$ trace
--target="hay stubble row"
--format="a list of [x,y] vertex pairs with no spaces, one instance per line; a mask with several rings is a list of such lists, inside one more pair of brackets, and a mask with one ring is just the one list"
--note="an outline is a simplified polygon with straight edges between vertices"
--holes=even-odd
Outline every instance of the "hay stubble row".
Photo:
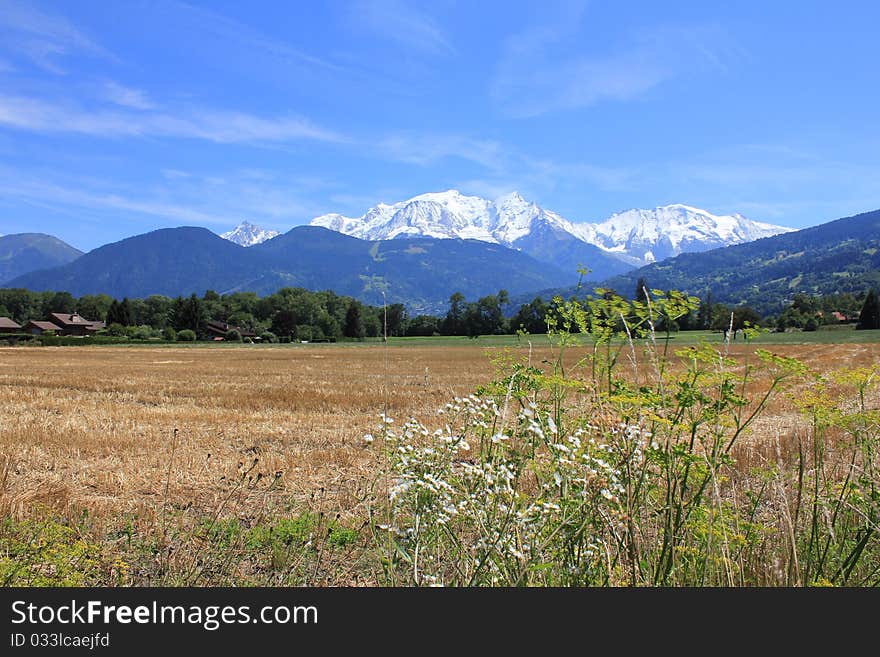
[[[375,454],[365,449],[361,436],[377,427],[378,415],[385,410],[399,421],[412,416],[431,423],[436,411],[454,396],[468,394],[494,376],[486,350],[476,347],[328,347],[218,348],[0,348],[0,502],[3,512],[25,517],[37,505],[65,513],[87,508],[95,516],[129,513],[143,519],[154,518],[165,503],[211,509],[222,503],[244,471],[266,483],[280,474],[279,486],[247,486],[240,504],[265,504],[268,497],[353,512],[376,474]],[[778,352],[801,358],[817,371],[877,363],[880,345],[779,346]],[[765,438],[791,429],[791,411],[782,397],[760,425]],[[535,351],[532,361],[537,363],[551,354]]]

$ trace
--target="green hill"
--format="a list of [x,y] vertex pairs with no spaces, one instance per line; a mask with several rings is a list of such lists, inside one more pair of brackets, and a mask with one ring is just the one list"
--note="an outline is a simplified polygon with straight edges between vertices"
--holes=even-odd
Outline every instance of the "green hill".
[[364,241],[319,227],[301,226],[262,244],[247,249],[227,241],[205,229],[189,227],[159,230],[100,247],[66,266],[20,276],[5,286],[36,290],[65,290],[76,296],[104,293],[117,297],[145,297],[152,294],[175,296],[212,289],[219,292],[252,291],[265,295],[287,286],[299,286],[314,290],[327,289],[374,304],[381,303],[383,290],[389,303],[404,302],[415,312],[443,311],[451,294],[459,290],[469,299],[496,293],[501,287],[513,293],[562,285],[576,279],[576,275],[554,269],[520,252],[499,245],[471,240],[415,239],[379,241]]
[[871,287],[880,286],[880,210],[836,220],[817,226],[748,243],[700,253],[683,254],[606,280],[603,284],[625,295],[632,295],[639,278],[644,277],[651,288],[677,289],[702,297],[710,290],[714,301],[735,305],[747,304],[764,314],[778,313],[797,293],[816,294],[861,293]]
[[0,237],[0,285],[16,277],[33,271],[55,267],[69,263],[81,256],[82,252],[59,239],[50,235],[38,233],[24,233],[4,236]]

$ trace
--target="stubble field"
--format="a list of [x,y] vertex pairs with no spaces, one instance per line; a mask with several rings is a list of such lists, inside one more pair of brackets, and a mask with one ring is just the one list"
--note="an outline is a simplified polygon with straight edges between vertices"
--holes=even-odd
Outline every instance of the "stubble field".
[[[467,347],[247,346],[229,349],[157,348],[3,348],[0,358],[0,514],[17,524],[18,540],[27,541],[28,522],[61,521],[96,550],[85,569],[73,566],[68,583],[168,584],[267,583],[375,584],[375,566],[361,560],[372,538],[367,530],[365,502],[378,484],[379,456],[365,445],[363,435],[375,429],[384,411],[399,422],[413,416],[437,427],[436,410],[456,396],[466,395],[493,378],[492,354],[502,350]],[[777,353],[799,358],[816,371],[874,365],[880,357],[880,344],[776,345]],[[774,401],[747,441],[741,458],[757,463],[802,426],[786,395]],[[292,554],[292,542],[274,546],[270,535],[280,532],[279,517],[295,523],[284,531],[301,533],[312,552]],[[54,582],[64,563],[33,573],[25,584]],[[252,546],[269,546],[266,562],[237,563]],[[531,363],[540,366],[553,357],[547,348],[531,352]],[[126,558],[108,557],[107,545],[117,545]],[[252,541],[254,528],[265,527],[270,537]],[[518,346],[507,353],[525,358],[529,349]],[[749,346],[733,346],[731,354],[744,356]],[[76,571],[94,568],[83,580]]]

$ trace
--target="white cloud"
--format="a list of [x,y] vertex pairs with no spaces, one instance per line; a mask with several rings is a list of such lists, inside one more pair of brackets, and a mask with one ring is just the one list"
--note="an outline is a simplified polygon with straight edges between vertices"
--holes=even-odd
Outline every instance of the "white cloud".
[[472,138],[464,135],[446,134],[406,133],[397,133],[378,142],[379,151],[387,157],[400,162],[422,166],[430,165],[447,158],[458,158],[474,162],[489,169],[497,170],[503,167],[504,147],[496,141]]
[[115,220],[143,226],[145,217],[151,218],[148,226],[180,224],[214,227],[226,227],[237,224],[243,216],[266,228],[286,230],[319,214],[317,205],[308,199],[316,184],[331,184],[327,181],[318,182],[311,177],[281,176],[268,172],[260,176],[253,170],[237,170],[208,174],[163,170],[161,179],[128,184],[105,179],[87,178],[54,170],[22,171],[0,165],[0,198],[45,208],[78,216],[98,213],[112,216]]
[[419,7],[408,4],[400,0],[360,0],[352,5],[351,17],[360,29],[366,28],[386,40],[399,43],[408,49],[434,55],[453,55],[455,50],[449,39],[436,21]]
[[286,67],[303,65],[313,68],[328,70],[342,70],[339,66],[327,60],[302,51],[284,41],[271,36],[239,21],[234,20],[211,10],[181,2],[170,1],[153,4],[156,9],[167,8],[172,15],[169,19],[179,23],[185,23],[189,29],[212,36],[222,43],[225,51],[232,51],[243,57],[250,58],[254,57],[272,60]]
[[102,94],[103,98],[112,103],[120,106],[133,109],[144,110],[154,109],[157,106],[152,102],[144,91],[127,87],[111,81],[103,83]]
[[530,28],[507,39],[494,77],[490,85],[490,95],[506,114],[519,118],[533,117],[554,111],[578,109],[606,101],[625,101],[638,98],[661,84],[687,73],[707,69],[726,70],[726,61],[742,54],[740,50],[722,30],[712,26],[661,26],[639,32],[606,53],[590,50],[591,38],[577,29],[581,20],[580,11],[558,23]]
[[0,95],[0,125],[43,133],[68,133],[99,137],[130,137],[147,136],[195,139],[221,143],[243,143],[257,145],[268,145],[306,139],[330,142],[345,141],[342,136],[313,124],[304,118],[295,116],[263,117],[241,112],[207,109],[188,109],[177,113],[112,110],[102,109],[91,110],[71,105],[54,104],[32,98]]
[[0,43],[4,44],[6,49],[29,59],[35,64],[45,70],[58,74],[63,74],[65,70],[55,61],[60,57],[79,53],[112,58],[109,52],[92,40],[69,21],[60,15],[51,15],[38,11],[32,5],[11,0],[0,0]]

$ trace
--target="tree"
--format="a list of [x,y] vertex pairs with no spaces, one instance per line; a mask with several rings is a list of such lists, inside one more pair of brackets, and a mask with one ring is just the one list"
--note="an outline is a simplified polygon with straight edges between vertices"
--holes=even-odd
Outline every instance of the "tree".
[[114,299],[111,303],[107,313],[107,324],[119,324],[123,326],[129,326],[134,325],[133,313],[128,298],[124,298],[122,302],[119,302]]
[[734,317],[733,324],[734,331],[746,328],[746,325],[754,327],[759,325],[764,320],[755,310],[748,306],[739,306],[733,310]]
[[712,328],[712,321],[713,301],[711,291],[707,291],[705,299],[701,300],[697,315],[697,324],[698,328],[705,330]]
[[647,303],[648,299],[648,292],[649,288],[646,279],[642,277],[640,277],[637,282],[634,299],[638,302]]
[[457,292],[450,296],[450,307],[445,318],[442,323],[442,333],[445,335],[463,335],[465,332],[464,320],[467,309],[464,294]]
[[177,332],[177,340],[184,342],[194,342],[197,337],[194,331],[189,329],[185,329]]
[[440,332],[441,326],[441,319],[430,315],[418,315],[406,321],[404,334],[407,336],[432,336]]
[[[106,321],[108,311],[114,300],[109,295],[103,294],[97,295],[86,295],[77,299],[76,310],[83,318],[98,321]],[[149,320],[147,323],[152,324]]]
[[464,316],[464,333],[469,337],[476,337],[480,335],[503,334],[507,329],[507,323],[503,313],[502,306],[508,304],[509,298],[507,290],[500,290],[497,295],[488,295],[480,299],[475,303],[468,304]]
[[863,304],[859,317],[857,329],[880,329],[880,301],[878,301],[878,296],[875,290],[871,289],[868,293]]
[[382,314],[381,319],[384,323],[387,312],[387,332],[389,336],[398,336],[403,334],[404,326],[407,319],[407,312],[403,303],[396,303],[387,306],[387,309],[381,310]]
[[510,325],[511,329],[516,330],[524,330],[531,334],[541,334],[546,333],[547,329],[546,318],[549,311],[549,307],[541,297],[537,297],[527,304],[523,304],[511,320]]
[[[190,330],[198,336],[203,333],[206,320],[205,311],[202,301],[193,293],[187,300],[179,297],[174,301],[173,315],[174,319],[173,326],[179,333],[185,330]],[[181,339],[178,333],[178,339]]]
[[352,301],[350,304],[346,313],[343,335],[349,338],[356,338],[360,340],[364,338],[366,332],[361,312],[360,305],[357,301]]
[[119,305],[120,321],[124,326],[131,326],[136,324],[131,302],[126,296]]
[[48,299],[43,315],[46,316],[50,313],[63,313],[70,314],[75,312],[76,302],[72,295],[67,292],[58,292]]
[[271,326],[273,332],[278,335],[287,337],[294,336],[297,330],[297,316],[293,311],[287,310],[279,310],[273,315]]

